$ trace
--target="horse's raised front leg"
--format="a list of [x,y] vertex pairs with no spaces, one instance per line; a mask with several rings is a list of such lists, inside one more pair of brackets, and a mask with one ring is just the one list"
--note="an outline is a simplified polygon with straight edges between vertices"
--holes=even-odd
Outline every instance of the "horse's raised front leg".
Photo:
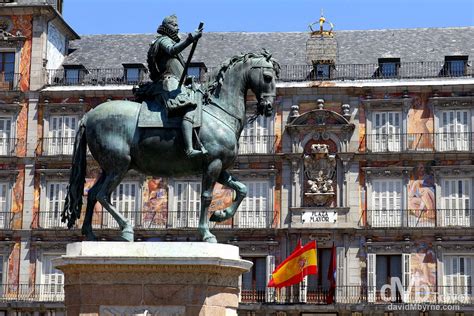
[[236,191],[236,197],[231,206],[223,210],[215,211],[210,218],[210,221],[219,222],[224,221],[233,217],[239,206],[247,194],[247,187],[243,183],[238,181],[234,178],[226,171],[222,171],[222,172],[218,179],[218,182]]
[[201,209],[199,221],[199,225],[198,229],[204,241],[212,243],[217,243],[216,237],[209,231],[209,227],[208,210],[212,200],[212,195],[215,184],[221,172],[222,168],[222,163],[220,159],[215,159],[207,166],[203,173],[202,183],[201,204]]
[[127,171],[125,169],[123,173],[116,172],[112,172],[106,175],[104,182],[99,191],[97,195],[97,199],[101,204],[111,215],[117,222],[122,232],[121,236],[124,240],[129,241],[134,241],[134,233],[132,225],[129,222],[122,214],[120,214],[110,202],[110,197],[114,190],[120,183]]

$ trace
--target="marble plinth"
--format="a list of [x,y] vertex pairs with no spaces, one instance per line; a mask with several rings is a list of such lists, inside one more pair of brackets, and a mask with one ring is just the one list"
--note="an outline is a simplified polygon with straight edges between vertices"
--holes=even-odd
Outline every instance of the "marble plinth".
[[172,316],[224,316],[237,315],[239,288],[239,276],[250,269],[252,262],[240,259],[238,246],[192,242],[83,242],[68,244],[66,255],[54,260],[54,265],[65,273],[65,303],[68,315],[149,315]]

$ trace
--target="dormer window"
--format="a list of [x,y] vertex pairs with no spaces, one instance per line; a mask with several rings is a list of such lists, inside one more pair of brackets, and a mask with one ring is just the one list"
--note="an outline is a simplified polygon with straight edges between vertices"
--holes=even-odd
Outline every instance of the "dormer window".
[[316,62],[312,65],[314,65],[315,79],[317,80],[321,80],[330,79],[331,75],[331,70],[334,66],[334,62],[330,60],[321,60]]
[[123,64],[124,70],[124,75],[125,83],[128,84],[138,84],[143,81],[145,75],[147,71],[144,65],[142,64]]
[[386,78],[393,78],[397,77],[399,73],[400,63],[400,58],[379,58],[378,61],[379,67],[377,71],[377,77]]
[[442,75],[445,76],[464,76],[466,73],[466,69],[468,58],[468,56],[445,56],[445,62]]
[[81,84],[84,78],[85,73],[86,75],[86,70],[83,65],[64,65],[64,74],[65,84],[70,85],[76,85]]
[[205,72],[207,71],[207,69],[204,63],[190,63],[190,66],[188,67],[187,74],[188,76],[193,77],[198,81],[201,81]]

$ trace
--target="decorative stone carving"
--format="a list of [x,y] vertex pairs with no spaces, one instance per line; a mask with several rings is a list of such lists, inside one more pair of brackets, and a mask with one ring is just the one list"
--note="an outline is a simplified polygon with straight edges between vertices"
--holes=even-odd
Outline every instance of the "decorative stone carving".
[[333,198],[335,194],[333,186],[333,180],[336,169],[336,160],[335,155],[329,155],[329,146],[325,144],[313,144],[311,147],[311,153],[304,156],[305,175],[307,178],[307,183],[309,188],[305,194],[308,197],[318,206],[324,206]]

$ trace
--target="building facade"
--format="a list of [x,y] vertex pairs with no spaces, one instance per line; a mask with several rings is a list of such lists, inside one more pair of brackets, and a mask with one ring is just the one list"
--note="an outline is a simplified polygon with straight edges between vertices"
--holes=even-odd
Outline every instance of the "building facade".
[[[274,116],[249,123],[241,134],[239,156],[231,173],[246,184],[249,192],[233,220],[211,226],[220,242],[238,245],[242,257],[255,263],[251,271],[243,275],[239,315],[304,315],[474,315],[474,212],[469,200],[474,196],[473,134],[474,128],[474,78],[472,68],[474,27],[452,28],[350,31],[320,30],[296,33],[204,33],[188,73],[204,83],[221,62],[237,53],[268,49],[281,65]],[[62,1],[0,1],[0,260],[1,266],[0,315],[64,315],[63,275],[51,265],[51,259],[65,253],[66,243],[82,240],[80,225],[68,231],[60,221],[77,123],[85,112],[108,100],[133,99],[132,88],[147,80],[146,52],[154,34],[78,36],[61,17]],[[200,203],[200,181],[198,177],[156,178],[130,172],[112,195],[113,204],[134,225],[136,242],[198,240],[197,225]],[[265,287],[272,272],[295,248],[298,241],[317,240],[319,272],[298,285],[276,290]],[[99,240],[119,240],[119,230],[111,216],[96,204],[93,221]],[[218,185],[214,190],[212,210],[221,209],[230,203],[234,193]],[[100,168],[89,155],[85,194],[100,173]],[[336,259],[336,286],[333,293],[328,276],[333,252]],[[254,111],[255,99],[248,95],[249,117]]]

